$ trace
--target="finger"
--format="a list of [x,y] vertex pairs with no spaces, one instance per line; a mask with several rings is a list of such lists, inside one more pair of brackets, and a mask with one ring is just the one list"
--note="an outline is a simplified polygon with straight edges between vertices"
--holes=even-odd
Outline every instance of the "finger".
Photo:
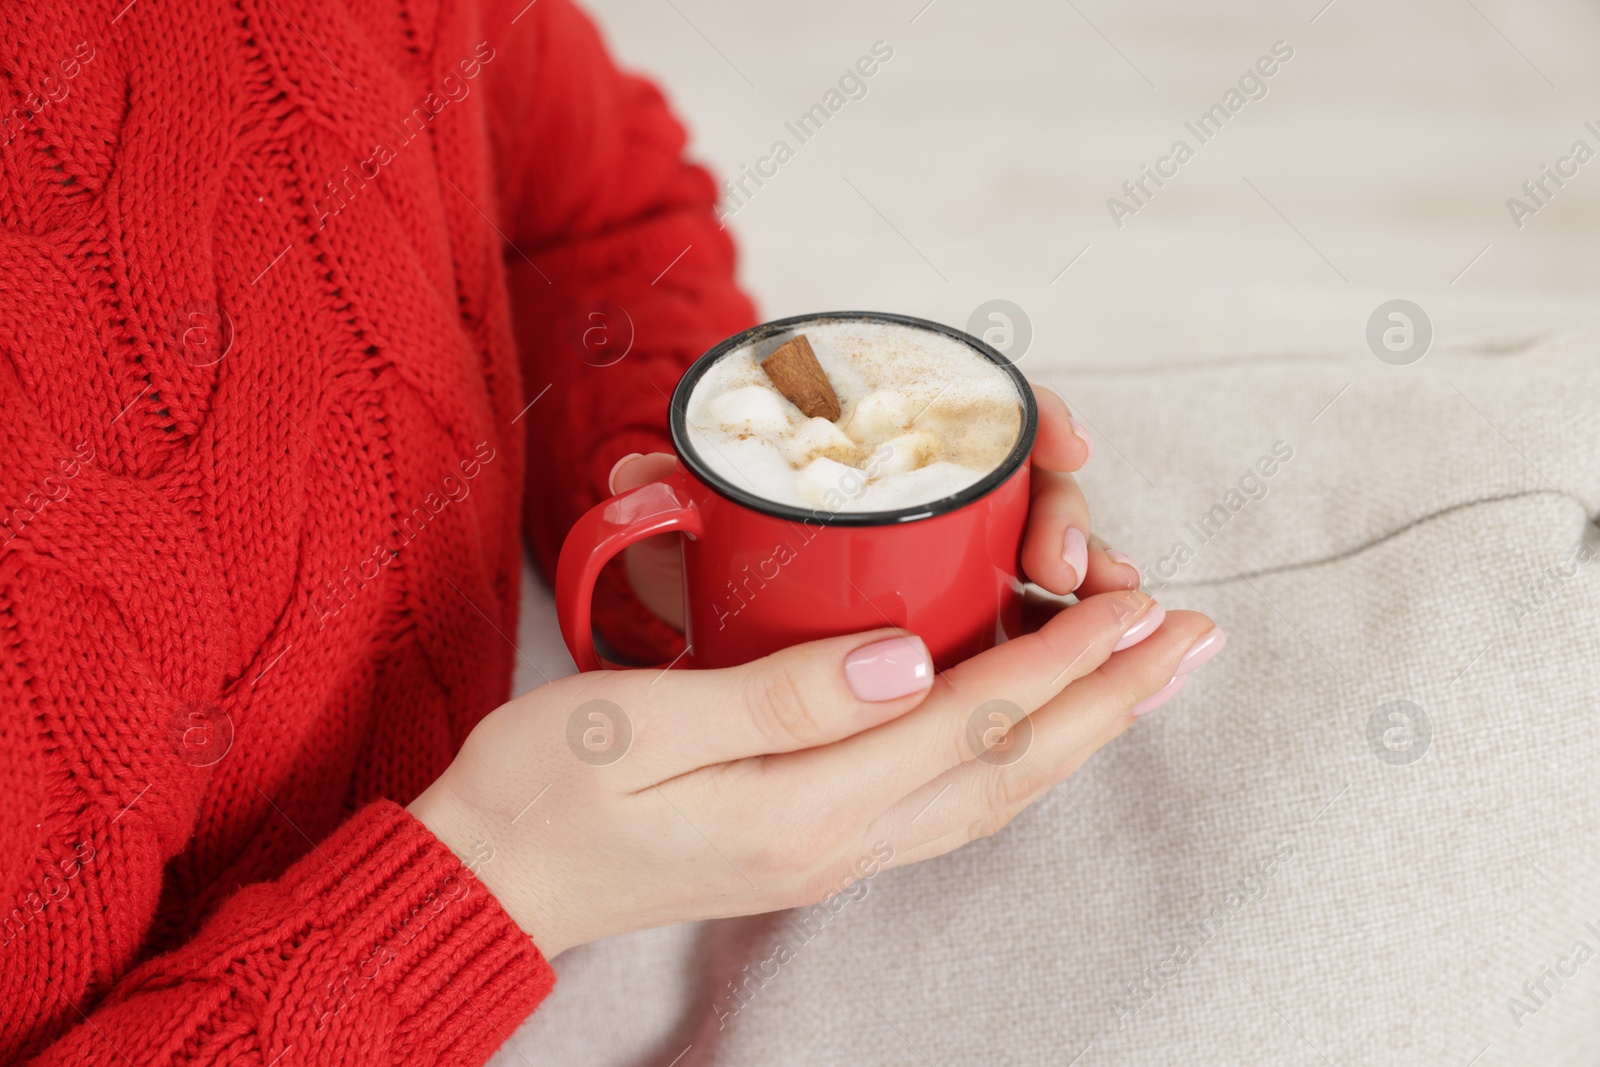
[[[1035,565],[1051,582],[1043,581],[1027,568],[1031,579],[1045,588],[1062,593],[1075,591],[1086,597],[1118,589],[1139,588],[1139,569],[1127,555],[1109,549],[1105,542],[1089,534],[1086,553],[1078,546],[1078,535],[1070,535],[1064,526],[1058,533],[1046,526],[1036,529],[1030,517],[1030,536],[1037,536],[1039,559]],[[1044,472],[1068,473],[1079,469],[1092,456],[1093,446],[1091,432],[1073,416],[1064,400],[1050,387],[1033,384],[1040,414],[1039,432],[1030,458],[1034,479],[1050,482]],[[1086,504],[1077,505],[1070,524],[1085,535],[1091,528]],[[1059,572],[1045,557],[1058,546],[1067,570]],[[1078,585],[1064,589],[1057,588],[1069,571],[1080,579]],[[1086,563],[1088,571],[1076,565],[1080,560]]]
[[671,453],[656,453],[646,454],[632,453],[617,461],[610,472],[609,485],[611,494],[618,494],[667,476],[676,468],[676,459]]
[[[928,840],[917,839],[915,843],[902,847],[895,847],[892,860],[884,864],[884,869],[915,864],[944,855],[978,839],[998,833],[1019,815],[1048,794],[1047,790],[1019,803],[987,820],[967,824]],[[1097,751],[1129,729],[1136,720],[1130,713],[1119,718],[1098,737],[1094,743],[1076,754],[1062,775],[1062,780],[1070,776]],[[871,841],[883,840],[883,830],[875,830],[867,836]],[[911,831],[917,831],[918,823],[912,822]]]
[[980,727],[987,723],[983,716],[995,707],[1016,708],[1018,716],[1034,710],[1104,662],[1120,644],[1140,641],[1160,626],[1163,611],[1148,595],[1124,590],[1087,600],[1066,608],[1037,633],[1024,635],[969,659],[940,675],[932,691],[914,710],[841,743],[809,752],[799,752],[772,762],[772,773],[792,776],[792,786],[822,797],[826,804],[871,803],[879,812],[921,785],[975,755],[969,736],[975,720]]
[[1190,675],[1180,672],[1214,643],[1209,635],[1220,633],[1209,618],[1198,613],[1174,610],[1152,638],[1114,656],[1012,729],[1002,742],[914,791],[875,822],[866,835],[906,843],[896,850],[896,861],[911,862],[993,833],[1083,765],[1106,744],[1125,731],[1156,697],[1165,698],[1180,688]]
[[1138,568],[1128,568],[1108,552],[1104,542],[1090,534],[1089,507],[1073,475],[1047,470],[1035,469],[1030,484],[1031,501],[1022,555],[1023,567],[1028,578],[1043,589],[1061,595],[1078,591],[1080,598],[1138,586]]
[[1087,502],[1071,474],[1035,468],[1030,481],[1030,506],[1022,553],[1024,573],[1032,582],[1053,593],[1064,595],[1075,591],[1089,575],[1089,518]]
[[[1157,696],[1170,695],[1188,679],[1179,673],[1184,656],[1216,628],[1206,616],[1188,611],[1170,613],[1154,637],[1113,657],[1014,728],[1003,743],[941,777],[948,787],[937,810],[922,817],[922,833],[943,834],[965,829],[977,837],[992,832],[1061,781],[1131,723]],[[896,807],[908,820],[928,802],[914,796]],[[942,783],[929,783],[920,794]]]
[[[1135,721],[1129,712],[1107,727],[1093,742],[1077,752],[1061,774],[1061,781],[990,818],[966,824],[927,840],[918,839],[903,848],[894,848],[893,861],[886,862],[885,867],[905,867],[949,853],[982,837],[993,837],[1019,816],[1045,797],[1089,761],[1090,757],[1126,732]],[[883,830],[875,830],[867,836],[872,840],[882,840]],[[912,816],[911,832],[918,829],[917,816]],[[948,789],[939,800],[949,797]],[[929,827],[922,827],[924,833]]]
[[627,548],[624,555],[624,564],[627,577],[635,595],[654,614],[681,634],[685,628],[682,571],[682,559],[677,533],[655,535]]
[[1079,590],[1079,595],[1088,595],[1120,588],[1138,588],[1142,581],[1140,568],[1130,555],[1113,548],[1103,539],[1097,535],[1091,534],[1089,538],[1089,575]]
[[1022,632],[1031,633],[1040,630],[1062,611],[1083,599],[1088,599],[1090,595],[1086,589],[1080,588],[1076,599],[1054,594],[1030,584],[1023,589]]
[[[617,461],[609,475],[610,493],[618,494],[667,477],[676,467],[676,457],[669,453],[632,453]],[[652,574],[671,570],[678,565],[678,534],[658,534],[629,547],[626,552],[628,572],[636,588]],[[674,610],[664,611],[656,605],[651,606],[670,623],[681,630],[683,625],[682,608],[680,602]]]
[[737,667],[687,671],[605,672],[606,695],[629,717],[633,739],[633,757],[641,773],[661,780],[702,767],[753,757],[784,753],[826,745],[877,726],[908,711],[924,698],[935,677],[931,657],[921,639],[900,630],[887,629],[803,643]]
[[1053,389],[1034,383],[1032,387],[1035,395],[1039,416],[1038,430],[1031,457],[1035,469],[1070,472],[1080,469],[1089,459],[1093,450],[1092,440],[1086,428],[1072,416],[1067,404]]
[[[909,825],[914,841],[894,849],[892,860],[885,867],[911,865],[946,854],[981,837],[994,835],[1046,793],[1015,805],[986,824],[972,823],[941,833],[931,839],[924,839],[919,835],[932,832],[929,827],[919,825],[923,820],[914,814]],[[1062,772],[1056,786],[1070,776],[1095,753],[1131,727],[1136,719],[1130,712],[1119,717],[1097,737],[1093,743],[1074,755]],[[865,836],[872,841],[881,840],[884,830],[874,829]],[[942,800],[949,795],[947,789],[944,796],[934,795]]]
[[1022,632],[1031,633],[1043,628],[1053,618],[1072,604],[1071,600],[1044,591],[1032,585],[1027,585],[1024,590],[1022,624]]

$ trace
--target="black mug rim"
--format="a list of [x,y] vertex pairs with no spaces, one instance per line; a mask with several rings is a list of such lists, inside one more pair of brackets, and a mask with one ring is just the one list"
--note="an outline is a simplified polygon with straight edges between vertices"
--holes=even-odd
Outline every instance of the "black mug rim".
[[[697,479],[721,496],[745,508],[777,518],[828,526],[860,527],[893,525],[932,518],[958,510],[990,493],[1011,478],[1028,458],[1036,436],[1038,419],[1037,406],[1031,386],[1012,361],[982,340],[946,324],[895,313],[866,311],[836,311],[798,315],[763,323],[724,339],[706,351],[684,372],[672,394],[669,415],[670,434],[678,457]],[[856,512],[807,509],[775,502],[729,484],[706,465],[689,440],[686,407],[694,388],[708,369],[729,352],[808,324],[840,321],[893,324],[941,334],[962,342],[1009,374],[1022,402],[1023,416],[1018,438],[1005,459],[978,481],[951,495],[909,507],[886,511]]]

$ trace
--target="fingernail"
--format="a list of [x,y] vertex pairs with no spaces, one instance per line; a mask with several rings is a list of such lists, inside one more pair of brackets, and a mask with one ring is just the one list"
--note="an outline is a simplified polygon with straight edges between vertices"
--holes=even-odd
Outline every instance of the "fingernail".
[[1214,657],[1226,644],[1226,635],[1218,627],[1214,627],[1194,643],[1184,655],[1177,666],[1175,675],[1182,676],[1194,670]]
[[1084,444],[1086,450],[1085,463],[1092,457],[1094,448],[1093,439],[1087,428],[1074,417],[1069,414],[1069,423],[1074,433]]
[[924,642],[916,636],[900,636],[878,641],[854,650],[846,658],[844,668],[848,685],[857,698],[864,701],[885,701],[918,692],[928,687],[933,676],[931,658]]
[[1158,603],[1152,603],[1147,613],[1125,631],[1119,642],[1115,645],[1113,651],[1122,651],[1139,643],[1148,637],[1160,627],[1165,616],[1165,609]]
[[1136,580],[1142,582],[1142,573],[1137,563],[1127,554],[1118,550],[1108,549],[1104,552],[1108,558],[1117,563],[1133,569]]
[[634,459],[643,457],[641,453],[630,453],[617,461],[612,468],[608,476],[608,489],[612,494],[616,494],[615,481],[616,475],[623,465]]
[[1075,527],[1068,526],[1065,532],[1064,539],[1063,560],[1073,571],[1074,577],[1071,589],[1076,589],[1085,578],[1087,569],[1087,541],[1082,531]]
[[1166,702],[1180,690],[1187,683],[1188,675],[1179,675],[1154,694],[1134,706],[1131,710],[1132,717],[1138,717],[1156,709]]

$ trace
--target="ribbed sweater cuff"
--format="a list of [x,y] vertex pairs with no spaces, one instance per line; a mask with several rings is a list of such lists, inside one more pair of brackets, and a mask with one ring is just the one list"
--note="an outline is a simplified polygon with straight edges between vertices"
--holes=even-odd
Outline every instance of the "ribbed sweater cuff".
[[[314,1027],[341,1025],[364,1030],[376,1009],[394,1029],[396,1051],[412,1050],[423,1062],[480,1063],[499,1047],[552,989],[556,977],[545,958],[465,864],[402,807],[385,800],[366,806],[285,875],[279,887],[315,915],[312,937],[326,941],[307,977]],[[493,849],[484,843],[466,863],[493,863]]]

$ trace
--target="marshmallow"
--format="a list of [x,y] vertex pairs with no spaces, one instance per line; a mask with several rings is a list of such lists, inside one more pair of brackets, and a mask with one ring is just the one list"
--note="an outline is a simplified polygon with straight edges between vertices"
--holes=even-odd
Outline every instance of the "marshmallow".
[[708,413],[711,419],[726,432],[733,434],[746,433],[772,439],[785,434],[790,427],[790,416],[783,398],[772,388],[756,385],[749,385],[711,398],[708,405]]

